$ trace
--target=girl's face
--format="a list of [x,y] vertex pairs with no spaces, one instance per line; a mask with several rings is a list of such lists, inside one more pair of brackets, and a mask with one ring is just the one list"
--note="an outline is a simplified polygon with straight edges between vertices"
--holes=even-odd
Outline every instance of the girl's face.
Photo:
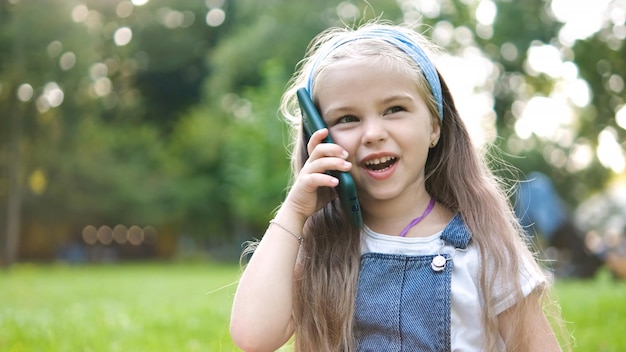
[[433,118],[413,79],[387,63],[380,60],[360,60],[340,62],[329,67],[321,73],[316,84],[317,97],[321,113],[335,142],[349,152],[348,160],[354,164],[350,172],[354,179],[358,189],[360,199],[365,207],[369,201],[392,200],[407,196],[414,200],[416,194],[424,193],[424,168],[431,142],[438,140],[440,131],[439,125]]

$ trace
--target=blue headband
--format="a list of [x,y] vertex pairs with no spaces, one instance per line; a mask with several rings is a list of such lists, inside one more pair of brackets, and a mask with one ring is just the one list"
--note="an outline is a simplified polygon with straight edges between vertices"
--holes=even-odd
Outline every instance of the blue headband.
[[405,34],[393,28],[381,27],[375,27],[353,32],[353,35],[348,35],[336,41],[328,48],[324,54],[319,56],[317,60],[313,63],[307,82],[307,90],[312,94],[313,75],[320,61],[337,48],[352,41],[363,39],[380,39],[397,47],[413,58],[415,62],[421,69],[430,86],[433,95],[437,103],[438,111],[440,119],[443,119],[443,113],[442,92],[441,85],[437,71],[434,66],[425,53],[414,41]]

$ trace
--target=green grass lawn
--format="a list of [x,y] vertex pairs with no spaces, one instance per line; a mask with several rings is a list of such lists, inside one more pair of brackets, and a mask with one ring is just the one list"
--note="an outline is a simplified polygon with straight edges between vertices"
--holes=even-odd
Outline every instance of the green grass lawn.
[[40,266],[20,265],[4,272],[0,271],[0,351],[235,351],[228,332],[228,319],[236,280],[239,272],[236,265],[200,264],[135,264],[92,266]]
[[[62,266],[19,265],[0,273],[0,351],[237,351],[228,335],[228,322],[231,303],[239,270],[237,264],[195,263],[191,264],[171,263],[150,263],[89,266]],[[564,317],[577,340],[575,351],[626,351],[626,282],[616,282],[603,272],[595,280],[581,281],[559,281],[556,286]]]
[[602,271],[592,280],[561,280],[556,283],[556,294],[561,304],[562,314],[567,323],[567,327],[574,337],[576,341],[575,351],[604,352],[618,352],[626,351],[626,281],[615,281],[608,272]]

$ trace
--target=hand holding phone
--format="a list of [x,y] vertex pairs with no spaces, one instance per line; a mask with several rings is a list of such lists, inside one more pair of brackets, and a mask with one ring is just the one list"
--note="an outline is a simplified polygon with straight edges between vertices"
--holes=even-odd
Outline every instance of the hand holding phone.
[[[345,213],[350,217],[353,224],[360,227],[362,224],[362,217],[355,184],[350,174],[346,172],[342,172],[329,170],[328,173],[337,178],[339,182],[337,189],[341,205]],[[306,88],[302,88],[297,91],[297,96],[302,114],[303,122],[303,126],[308,140],[315,131],[325,128],[327,128],[324,122],[311,99],[309,92]],[[324,140],[325,143],[333,143],[330,133]]]

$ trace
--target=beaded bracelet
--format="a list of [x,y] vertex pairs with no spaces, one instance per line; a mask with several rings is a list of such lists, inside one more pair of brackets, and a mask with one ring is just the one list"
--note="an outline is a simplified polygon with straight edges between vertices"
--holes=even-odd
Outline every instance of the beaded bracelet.
[[299,235],[294,232],[293,232],[274,220],[272,220],[268,222],[271,225],[275,225],[291,235],[298,240],[299,243],[302,244],[303,240],[302,236]]

